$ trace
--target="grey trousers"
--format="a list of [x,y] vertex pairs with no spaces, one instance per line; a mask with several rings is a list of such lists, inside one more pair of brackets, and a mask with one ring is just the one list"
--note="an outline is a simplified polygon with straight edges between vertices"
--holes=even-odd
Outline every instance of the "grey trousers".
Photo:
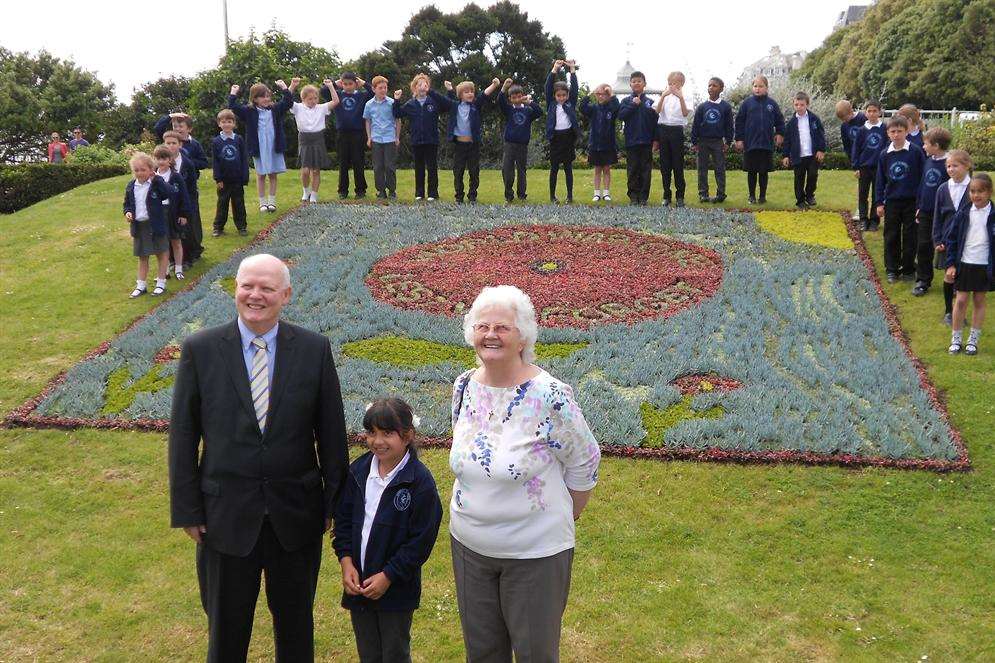
[[357,644],[360,663],[410,663],[410,629],[414,612],[408,611],[401,612],[360,610],[350,610],[351,618]]
[[398,149],[395,143],[374,143],[372,145],[372,152],[375,187],[379,195],[388,192],[396,195],[396,168]]
[[559,648],[562,617],[568,598],[574,549],[569,549],[549,557],[533,559],[511,559],[493,558],[478,554],[451,538],[452,554],[458,606],[468,663],[511,663],[513,652],[516,663],[555,663],[559,661]]
[[710,158],[714,163],[717,196],[725,196],[726,180],[726,169],[724,143],[722,138],[699,138],[697,145],[697,175],[699,196],[707,196],[709,191],[708,172]]

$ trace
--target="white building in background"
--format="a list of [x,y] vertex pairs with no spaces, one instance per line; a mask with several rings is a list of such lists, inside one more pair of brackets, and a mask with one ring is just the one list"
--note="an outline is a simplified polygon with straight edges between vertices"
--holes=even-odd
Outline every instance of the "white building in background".
[[740,75],[736,83],[735,88],[749,88],[754,78],[759,75],[766,76],[771,83],[777,80],[786,80],[790,73],[800,68],[808,54],[807,50],[783,54],[779,46],[773,46],[767,56],[747,66]]
[[[631,94],[630,81],[631,74],[636,70],[632,65],[628,58],[622,68],[618,71],[616,80],[612,89],[613,93],[617,96],[627,96]],[[647,85],[644,94],[657,95],[662,93],[662,89]],[[643,70],[644,75],[647,73]]]

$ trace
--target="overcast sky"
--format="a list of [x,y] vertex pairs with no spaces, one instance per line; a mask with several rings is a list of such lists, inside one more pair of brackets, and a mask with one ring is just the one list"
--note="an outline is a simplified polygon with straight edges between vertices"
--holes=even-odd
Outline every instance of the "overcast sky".
[[[562,37],[568,56],[578,60],[580,81],[592,84],[612,81],[630,53],[632,64],[646,73],[651,87],[662,84],[667,72],[678,68],[688,73],[691,89],[696,92],[714,74],[734,83],[743,67],[767,54],[773,45],[786,52],[814,49],[830,32],[837,17],[851,2],[836,0],[803,3],[796,0],[655,2],[588,0],[554,1],[521,0],[518,4],[549,31]],[[69,58],[114,85],[118,98],[128,100],[135,87],[164,76],[188,76],[215,66],[223,51],[222,0],[170,0],[166,2],[137,2],[133,0],[44,0],[6,3],[0,25],[0,44],[11,50],[36,52],[43,47],[58,57]],[[398,37],[414,10],[431,2],[384,0],[362,2],[335,0],[228,0],[229,33],[235,39],[255,28],[259,33],[274,24],[297,40],[305,40],[334,51],[345,61]],[[459,10],[466,2],[442,0],[433,3],[443,11]],[[176,35],[165,53],[154,49],[164,36]],[[154,20],[176,16],[177,27]],[[870,0],[856,0],[851,4],[868,4]]]

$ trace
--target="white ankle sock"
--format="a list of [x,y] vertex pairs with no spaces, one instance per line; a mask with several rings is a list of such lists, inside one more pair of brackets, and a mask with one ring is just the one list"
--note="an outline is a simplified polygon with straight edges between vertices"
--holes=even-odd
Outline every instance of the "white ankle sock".
[[136,289],[144,290],[147,289],[147,281],[143,280],[136,280]]
[[271,205],[275,205],[276,200],[275,199],[275,195],[270,195],[268,198],[268,204]]
[[267,203],[267,198],[264,196],[260,196],[259,199],[259,205],[264,207]]
[[968,341],[969,344],[977,345],[981,333],[981,329],[974,328],[972,327],[969,334]]
[[311,189],[307,187],[303,187],[303,191],[302,195],[305,197],[309,197],[312,192],[312,190]]
[[318,195],[317,191],[316,191],[311,190],[309,194],[309,200],[312,202],[317,202],[318,200]]
[[962,344],[962,330],[953,330],[951,338],[951,345],[958,344]]
[[158,287],[165,288],[166,284],[166,279],[164,279],[156,278],[156,287]]

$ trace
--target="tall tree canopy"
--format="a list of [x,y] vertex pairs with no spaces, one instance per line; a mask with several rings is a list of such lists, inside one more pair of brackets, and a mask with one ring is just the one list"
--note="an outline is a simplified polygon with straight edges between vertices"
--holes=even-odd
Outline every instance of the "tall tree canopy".
[[879,99],[892,108],[907,101],[922,108],[975,108],[995,101],[995,78],[992,74],[992,66],[995,61],[995,3],[990,0],[881,0],[868,9],[862,20],[835,32],[817,49],[808,56],[798,75],[814,80],[823,89],[834,91],[859,101]]
[[79,126],[92,136],[96,135],[105,114],[114,104],[113,84],[103,84],[94,74],[79,67],[71,60],[62,60],[43,50],[36,55],[26,53],[14,53],[0,46],[0,163],[44,158],[49,134],[54,131],[64,134],[75,126]]

